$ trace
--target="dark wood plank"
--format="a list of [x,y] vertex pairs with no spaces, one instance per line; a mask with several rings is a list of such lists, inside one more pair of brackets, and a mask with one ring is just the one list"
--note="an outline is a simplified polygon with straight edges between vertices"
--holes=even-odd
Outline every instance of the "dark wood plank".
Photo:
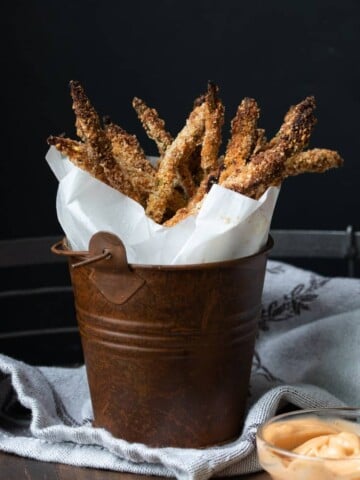
[[[168,480],[167,477],[159,477],[133,474],[96,469],[76,467],[67,465],[47,462],[42,462],[2,452],[0,452],[0,478],[5,480],[148,480]],[[269,480],[270,478],[265,472],[255,473],[255,474],[232,477],[230,478],[241,480]]]

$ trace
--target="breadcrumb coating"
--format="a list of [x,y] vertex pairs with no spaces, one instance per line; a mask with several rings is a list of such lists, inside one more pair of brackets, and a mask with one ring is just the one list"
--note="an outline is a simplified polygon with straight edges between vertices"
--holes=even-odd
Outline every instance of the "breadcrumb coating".
[[100,179],[112,187],[135,200],[141,202],[140,196],[135,190],[130,180],[121,167],[115,160],[112,154],[112,149],[111,142],[102,128],[98,114],[91,104],[79,82],[73,81],[70,84],[70,91],[73,101],[73,107],[76,117],[76,121],[87,149],[88,154],[82,167],[91,174]]
[[212,185],[216,183],[257,200],[269,186],[280,185],[287,177],[307,173],[321,173],[331,168],[338,168],[344,163],[338,151],[321,148],[307,149],[311,134],[316,123],[314,112],[316,106],[314,97],[310,96],[288,109],[278,133],[268,142],[264,129],[258,127],[260,112],[258,104],[254,99],[246,97],[242,100],[231,123],[230,137],[224,155],[219,157],[224,119],[224,107],[218,95],[219,90],[217,86],[209,82],[207,92],[196,99],[185,125],[174,139],[167,130],[156,109],[148,107],[143,100],[135,97],[132,104],[148,136],[155,141],[160,155],[158,165],[154,167],[148,160],[136,137],[111,121],[103,125],[97,112],[90,102],[79,82],[71,81],[70,86],[77,134],[81,141],[69,139],[63,136],[49,136],[47,141],[80,168],[143,205],[147,215],[157,222],[169,227],[173,226],[190,215],[196,215]]
[[329,169],[339,167],[343,165],[343,159],[337,151],[327,149],[316,148],[298,153],[290,158],[286,159],[284,172],[282,178],[282,182],[286,177],[298,175],[304,173],[322,173]]
[[166,131],[165,126],[165,122],[160,118],[158,113],[156,109],[148,107],[144,101],[140,98],[134,97],[132,104],[148,136],[156,143],[160,156],[164,155],[167,149],[172,143],[173,139],[170,133]]
[[231,123],[231,136],[226,149],[224,160],[224,168],[220,177],[220,183],[224,182],[226,178],[230,176],[236,171],[240,171],[241,168],[245,166],[256,144],[258,136],[257,124],[260,113],[260,110],[255,100],[247,97],[243,99],[238,108],[236,114]]
[[205,123],[205,128],[202,145],[200,156],[201,158],[201,167],[204,173],[204,176],[218,167],[218,163],[219,149],[221,144],[222,138],[221,132],[224,121],[224,107],[221,101],[218,97],[218,87],[209,81],[208,91],[205,97],[204,107]]
[[186,124],[166,151],[157,171],[157,180],[155,190],[150,194],[147,205],[146,212],[154,221],[161,223],[169,202],[174,190],[174,182],[176,178],[178,165],[187,160],[200,141],[204,131],[204,104],[194,108],[187,119]]
[[127,177],[131,179],[133,187],[138,193],[141,199],[141,202],[144,206],[148,197],[155,185],[155,181],[156,171],[147,158],[138,141],[135,135],[131,135],[119,126],[113,123],[108,123],[105,127],[106,134],[111,141],[112,149],[112,154],[115,160],[125,173]]
[[60,136],[49,136],[46,142],[50,145],[55,146],[56,149],[65,156],[69,157],[77,166],[82,167],[88,160],[87,156],[88,154],[86,146],[84,143],[67,138]]
[[308,143],[311,133],[316,121],[313,112],[315,108],[315,104],[314,97],[308,97],[298,104],[285,116],[284,121],[277,135],[277,141],[269,148],[264,151],[261,151],[251,156],[249,161],[246,165],[241,167],[223,181],[218,182],[223,186],[255,199],[258,199],[266,190],[270,185],[279,185],[285,168],[285,163],[286,159],[302,150]]

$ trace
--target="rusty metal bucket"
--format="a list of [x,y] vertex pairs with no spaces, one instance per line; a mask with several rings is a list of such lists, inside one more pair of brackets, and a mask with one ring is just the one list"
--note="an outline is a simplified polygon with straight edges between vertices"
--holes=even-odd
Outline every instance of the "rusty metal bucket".
[[267,245],[260,253],[242,259],[206,264],[177,266],[131,265],[127,263],[125,248],[119,238],[110,233],[100,232],[91,237],[89,252],[74,252],[68,249],[64,241],[53,246],[52,251],[57,254],[68,255],[78,321],[94,413],[94,426],[105,428],[115,436],[131,442],[139,442],[152,446],[166,446],[199,448],[229,441],[240,434],[244,416],[268,251],[273,247],[271,236]]

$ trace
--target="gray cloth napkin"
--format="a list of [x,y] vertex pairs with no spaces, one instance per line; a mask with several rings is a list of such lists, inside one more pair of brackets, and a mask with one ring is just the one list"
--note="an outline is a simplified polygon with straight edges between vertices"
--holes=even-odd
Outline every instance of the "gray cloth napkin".
[[360,279],[327,278],[279,262],[269,261],[265,281],[262,312],[251,377],[249,401],[245,425],[241,437],[225,445],[204,449],[150,448],[141,444],[130,444],[123,440],[114,438],[107,431],[91,427],[92,410],[84,367],[71,369],[30,366],[0,354],[0,450],[36,459],[140,474],[174,476],[180,479],[206,479],[214,475],[229,476],[260,470],[256,455],[255,437],[257,428],[264,421],[275,414],[287,403],[302,408],[344,406],[360,406],[360,283]]

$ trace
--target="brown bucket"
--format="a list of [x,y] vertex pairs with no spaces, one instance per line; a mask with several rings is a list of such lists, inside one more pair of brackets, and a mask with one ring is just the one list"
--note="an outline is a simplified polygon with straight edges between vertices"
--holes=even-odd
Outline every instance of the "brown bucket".
[[151,446],[204,447],[229,441],[240,434],[244,417],[258,318],[260,310],[267,254],[273,245],[271,236],[264,250],[254,255],[236,260],[195,265],[174,266],[132,265],[127,264],[125,248],[117,236],[103,231],[92,236],[88,252],[73,252],[67,248],[65,242],[60,242],[51,249],[58,254],[68,255],[78,321],[94,413],[94,426],[103,427],[116,436],[131,442],[140,442]]

